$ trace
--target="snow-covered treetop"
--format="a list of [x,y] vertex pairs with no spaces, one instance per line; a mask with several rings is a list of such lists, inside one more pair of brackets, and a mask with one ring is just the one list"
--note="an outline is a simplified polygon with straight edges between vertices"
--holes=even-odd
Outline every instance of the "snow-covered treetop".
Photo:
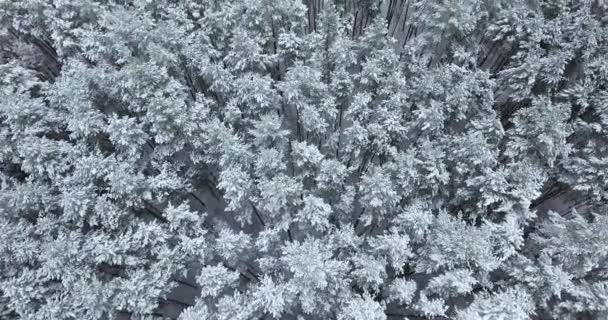
[[605,1],[589,0],[309,0],[159,1],[130,0],[0,1],[0,319],[84,319],[281,320],[512,319],[603,319],[608,317],[608,23]]

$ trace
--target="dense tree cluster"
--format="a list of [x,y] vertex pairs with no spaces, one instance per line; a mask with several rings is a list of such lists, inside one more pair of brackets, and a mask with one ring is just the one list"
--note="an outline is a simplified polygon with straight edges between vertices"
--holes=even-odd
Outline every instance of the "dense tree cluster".
[[320,320],[455,319],[460,320],[607,319],[608,311],[608,2],[597,0],[125,0],[0,0],[0,319],[12,320],[178,319],[183,320],[248,320],[255,319]]

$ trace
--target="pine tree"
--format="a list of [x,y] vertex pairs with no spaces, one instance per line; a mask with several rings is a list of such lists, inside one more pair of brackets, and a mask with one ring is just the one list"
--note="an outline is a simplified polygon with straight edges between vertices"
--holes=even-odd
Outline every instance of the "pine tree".
[[605,3],[593,0],[442,1],[385,0],[363,1],[284,0],[188,1],[29,1],[0,2],[0,319],[297,319],[602,319],[608,314],[608,279],[606,105],[608,34]]

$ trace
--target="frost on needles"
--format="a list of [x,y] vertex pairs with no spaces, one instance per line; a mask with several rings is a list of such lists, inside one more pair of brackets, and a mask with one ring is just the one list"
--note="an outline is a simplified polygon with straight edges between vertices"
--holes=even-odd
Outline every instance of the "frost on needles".
[[608,4],[601,0],[157,0],[8,0],[0,2],[0,320],[178,319],[183,320],[402,320],[406,319],[505,320],[608,319]]

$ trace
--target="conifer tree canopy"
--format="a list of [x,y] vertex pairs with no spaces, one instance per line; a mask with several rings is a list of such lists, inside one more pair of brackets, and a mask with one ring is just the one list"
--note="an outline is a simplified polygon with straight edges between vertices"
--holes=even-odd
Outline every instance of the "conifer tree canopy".
[[608,319],[608,2],[600,0],[0,0],[0,320],[393,320],[444,319],[467,320],[559,320]]

